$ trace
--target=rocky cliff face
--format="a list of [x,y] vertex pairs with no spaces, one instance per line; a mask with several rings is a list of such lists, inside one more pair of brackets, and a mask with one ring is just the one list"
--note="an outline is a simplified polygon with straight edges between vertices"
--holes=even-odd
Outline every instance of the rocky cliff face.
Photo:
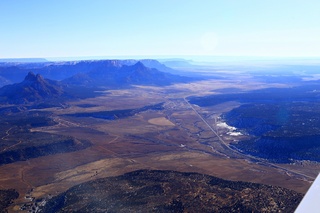
[[148,212],[293,212],[302,198],[302,195],[293,191],[279,187],[252,183],[229,181],[206,175],[194,173],[184,173],[172,171],[144,170],[131,172],[117,177],[111,177],[88,182],[78,185],[59,195],[51,199],[44,208],[44,212]]

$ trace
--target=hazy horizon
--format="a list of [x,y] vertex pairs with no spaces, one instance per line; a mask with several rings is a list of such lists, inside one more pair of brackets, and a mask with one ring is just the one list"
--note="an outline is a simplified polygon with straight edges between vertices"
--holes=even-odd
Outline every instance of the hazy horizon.
[[32,0],[28,1],[0,1],[2,32],[0,36],[1,58],[61,58],[70,57],[74,58],[89,57],[109,57],[116,56],[120,57],[133,56],[180,56],[206,56],[210,57],[229,56],[243,57],[247,56],[266,57],[320,57],[320,27],[318,23],[320,2],[315,0],[299,1],[251,1],[247,0],[243,1],[228,0],[224,1],[211,1],[207,0],[197,1],[147,1],[143,0],[131,1],[72,1],[45,1]]
[[157,60],[161,63],[171,61],[184,61],[196,65],[213,65],[224,64],[235,65],[246,64],[250,65],[267,64],[306,64],[320,64],[320,57],[284,57],[286,56],[278,57],[247,56],[202,56],[198,55],[192,56],[185,56],[181,55],[175,56],[148,56],[132,55],[130,56],[97,56],[75,57],[47,57],[39,58],[41,57],[34,58],[0,58],[0,63],[7,63],[5,62],[14,63],[53,62],[81,61],[109,60],[143,60],[148,59],[153,60]]

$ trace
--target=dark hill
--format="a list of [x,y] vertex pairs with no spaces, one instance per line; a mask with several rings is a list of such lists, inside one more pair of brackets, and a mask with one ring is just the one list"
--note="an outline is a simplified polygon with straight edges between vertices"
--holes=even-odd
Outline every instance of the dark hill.
[[172,171],[144,170],[131,172],[117,177],[111,177],[88,182],[73,187],[61,194],[49,200],[44,208],[44,212],[152,212],[258,212],[293,212],[302,199],[302,195],[290,190],[279,187],[252,183],[228,181],[211,176],[194,173],[184,173]]
[[45,79],[40,75],[36,75],[30,71],[29,73],[22,82],[10,85],[5,86],[0,89],[0,101],[2,102],[14,104],[22,104],[32,102],[41,102],[47,100],[51,100],[51,99],[60,97],[64,93],[62,87],[56,82],[51,80]]
[[13,203],[11,202],[19,197],[19,193],[13,189],[9,189],[7,190],[0,190],[0,213],[6,213],[9,212],[5,209],[11,204]]

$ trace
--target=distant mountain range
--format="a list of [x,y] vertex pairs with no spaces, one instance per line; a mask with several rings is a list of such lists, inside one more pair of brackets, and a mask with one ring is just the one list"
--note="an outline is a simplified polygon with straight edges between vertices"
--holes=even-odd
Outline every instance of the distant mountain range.
[[[92,88],[101,87],[107,89],[127,88],[133,85],[147,85],[160,86],[193,81],[195,78],[186,77],[161,71],[155,68],[146,67],[143,62],[132,60],[106,60],[102,61],[63,62],[43,65],[27,64],[21,64],[16,66],[0,67],[0,85],[12,82],[16,82],[27,71],[29,71],[27,75],[22,82],[4,86],[0,90],[0,102],[14,104],[23,104],[33,102],[42,102],[55,99],[62,97],[79,97],[77,91]],[[171,71],[171,69],[153,60],[144,60],[145,63],[163,70]],[[36,75],[29,70],[34,70],[47,76],[51,76],[54,80],[50,80],[41,74]]]
[[103,69],[94,69],[88,72],[84,73],[79,73],[73,76],[62,81],[64,83],[68,85],[98,86],[102,86],[108,88],[118,88],[125,87],[131,85],[153,85],[157,86],[164,85],[168,85],[174,83],[189,82],[191,78],[175,75],[168,73],[163,72],[156,69],[147,67],[141,62],[137,62],[136,64],[130,65],[120,65],[116,63],[112,66],[108,66]]
[[[27,74],[31,71],[35,73],[41,74],[45,78],[56,80],[63,80],[71,77],[77,74],[82,74],[92,72],[107,72],[111,70],[118,69],[124,66],[131,66],[139,62],[138,60],[95,60],[91,61],[79,61],[57,62],[37,62],[33,63],[15,62],[0,62],[0,86],[7,84],[7,82],[17,83],[22,81]],[[165,72],[173,74],[183,75],[184,73],[180,71],[172,69],[162,64],[155,60],[144,59],[140,61],[145,67],[157,69],[158,71]]]

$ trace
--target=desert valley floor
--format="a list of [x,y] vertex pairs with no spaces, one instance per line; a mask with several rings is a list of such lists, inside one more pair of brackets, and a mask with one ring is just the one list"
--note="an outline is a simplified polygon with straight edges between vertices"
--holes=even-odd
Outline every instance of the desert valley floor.
[[[195,172],[210,175],[229,180],[253,182],[284,187],[301,193],[305,193],[320,169],[319,164],[308,161],[288,164],[272,163],[260,158],[244,154],[228,147],[231,142],[242,140],[246,135],[230,133],[232,128],[223,121],[221,114],[229,111],[241,105],[238,101],[231,101],[208,107],[201,107],[189,102],[187,97],[214,94],[214,90],[230,88],[245,90],[261,89],[271,87],[287,87],[280,84],[265,84],[253,81],[235,82],[228,80],[209,80],[183,84],[184,83],[161,87],[151,86],[137,86],[127,89],[101,91],[101,96],[76,101],[68,102],[66,107],[57,107],[33,110],[48,113],[54,124],[48,126],[30,127],[30,133],[42,132],[67,136],[71,136],[77,139],[90,141],[92,145],[87,148],[70,152],[43,156],[0,166],[0,188],[4,189],[13,188],[17,190],[20,196],[8,210],[18,212],[22,205],[32,202],[32,198],[41,199],[55,196],[77,184],[100,178],[115,176],[141,169],[164,170],[172,170],[184,172]],[[98,112],[115,112],[112,119],[106,119]],[[9,127],[2,137],[2,141],[11,136],[12,131]],[[126,115],[126,109],[136,109]]]

